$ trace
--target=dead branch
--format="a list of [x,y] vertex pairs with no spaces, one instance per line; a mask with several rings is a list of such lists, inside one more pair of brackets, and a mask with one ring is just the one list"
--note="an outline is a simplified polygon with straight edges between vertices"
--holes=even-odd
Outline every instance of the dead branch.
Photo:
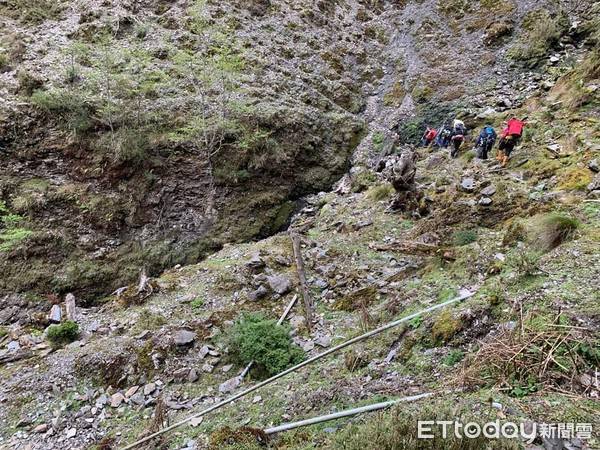
[[312,328],[313,314],[313,304],[308,291],[305,272],[304,264],[302,256],[299,236],[294,233],[290,233],[290,237],[292,241],[296,266],[300,287],[304,302],[304,305],[307,327],[310,333]]

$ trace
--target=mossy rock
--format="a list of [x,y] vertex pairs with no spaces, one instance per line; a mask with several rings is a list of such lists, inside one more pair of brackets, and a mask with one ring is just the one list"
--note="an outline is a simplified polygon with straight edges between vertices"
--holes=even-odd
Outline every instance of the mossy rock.
[[527,229],[525,225],[522,221],[518,220],[512,220],[508,226],[503,238],[502,245],[506,247],[512,246],[516,244],[517,242],[526,240],[527,234]]
[[558,188],[564,190],[571,190],[584,191],[592,180],[592,172],[586,168],[575,168],[565,172],[559,179]]
[[462,322],[457,318],[455,318],[450,310],[446,310],[439,314],[432,327],[431,332],[432,342],[437,345],[441,345],[449,342],[462,328]]

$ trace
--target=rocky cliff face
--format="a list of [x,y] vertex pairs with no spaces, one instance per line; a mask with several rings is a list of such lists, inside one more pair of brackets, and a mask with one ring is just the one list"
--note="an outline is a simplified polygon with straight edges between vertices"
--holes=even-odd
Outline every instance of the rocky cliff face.
[[[371,132],[383,133],[386,148],[393,129],[403,141],[415,140],[424,122],[438,123],[452,109],[471,117],[520,105],[532,90],[549,79],[523,71],[518,57],[536,65],[572,24],[556,5],[513,2],[467,4],[456,0],[443,5],[432,1],[416,3],[372,2],[190,2],[50,2],[38,0],[30,4],[9,0],[0,6],[2,13],[2,165],[1,189],[4,209],[20,222],[3,235],[3,278],[0,288],[6,291],[33,291],[42,294],[76,291],[90,300],[135,280],[143,266],[152,273],[177,263],[192,262],[225,243],[265,236],[284,226],[299,196],[329,188],[348,168],[349,160],[371,122]],[[576,43],[567,38],[560,43],[572,59],[577,54]],[[374,139],[370,134],[356,153],[358,159]],[[535,36],[538,49],[528,48],[528,35]]]

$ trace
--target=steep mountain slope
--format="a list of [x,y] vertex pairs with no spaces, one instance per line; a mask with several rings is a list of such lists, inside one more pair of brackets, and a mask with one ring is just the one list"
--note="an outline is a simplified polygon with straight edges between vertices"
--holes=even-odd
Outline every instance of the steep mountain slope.
[[[255,448],[257,429],[231,431],[244,426],[260,428],[381,399],[429,391],[440,393],[410,410],[410,418],[396,412],[348,425],[343,421],[280,436],[270,444],[282,448],[413,448],[414,418],[432,419],[431,413],[517,421],[600,423],[597,405],[599,266],[598,152],[600,148],[600,69],[597,45],[598,11],[587,4],[564,2],[283,2],[70,2],[62,8],[11,1],[0,4],[5,24],[3,86],[2,183],[2,288],[11,293],[3,299],[0,360],[0,444],[10,448],[117,448],[150,431],[204,408],[229,395],[218,387],[243,369],[230,342],[235,320],[252,311],[277,319],[298,287],[289,235],[279,232],[303,194],[327,190],[352,165],[334,191],[303,197],[290,225],[301,235],[310,291],[318,317],[309,333],[299,304],[289,317],[294,341],[309,355],[396,318],[450,298],[465,288],[477,293],[472,299],[327,359],[205,418],[197,427],[183,427],[147,448]],[[475,131],[487,121],[498,127],[511,115],[528,116],[527,133],[507,169],[473,158],[470,146],[454,161],[443,151],[419,150],[417,185],[423,195],[422,216],[389,212],[391,188],[373,168],[396,145],[417,140],[425,124],[436,124],[457,114]],[[79,339],[52,352],[42,333],[48,322],[46,312],[68,291],[77,293]],[[134,284],[91,307],[96,298],[135,280],[143,265],[151,275],[178,262],[191,262],[219,245],[224,247],[199,263],[171,268],[138,290]],[[144,136],[145,145],[130,145],[132,136]],[[582,445],[595,448],[597,434]],[[254,243],[241,241],[273,234]]]

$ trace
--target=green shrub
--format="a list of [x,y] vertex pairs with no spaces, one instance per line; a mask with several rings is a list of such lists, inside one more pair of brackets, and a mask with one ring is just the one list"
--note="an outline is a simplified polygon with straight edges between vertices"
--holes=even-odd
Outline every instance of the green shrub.
[[450,310],[444,310],[439,315],[433,324],[431,331],[432,341],[435,345],[441,345],[447,343],[462,329],[463,325],[460,319],[454,317]]
[[521,40],[509,50],[508,56],[515,60],[528,60],[537,59],[545,57],[549,49],[556,44],[565,30],[566,24],[563,16],[559,15],[555,17],[551,16],[549,12],[545,10],[537,10],[528,13],[523,22],[523,27],[525,31]]
[[385,137],[383,133],[379,132],[375,132],[372,136],[372,142],[374,147],[376,151],[380,151],[383,149],[383,145],[385,140]]
[[31,97],[31,102],[40,109],[58,116],[65,121],[68,129],[79,132],[83,132],[91,128],[93,111],[92,107],[85,97],[75,91],[68,89],[55,89],[51,90],[36,90]]
[[557,247],[562,243],[572,237],[575,232],[580,226],[580,222],[576,219],[567,215],[559,213],[552,213],[543,217],[536,229],[536,245],[543,251],[548,251]]
[[233,326],[231,337],[231,347],[232,355],[241,365],[246,365],[253,361],[255,369],[259,376],[271,376],[281,372],[290,366],[301,362],[304,358],[304,353],[299,347],[292,343],[288,328],[277,324],[276,320],[270,320],[259,314],[247,314]]
[[61,346],[69,343],[74,341],[78,338],[79,334],[79,327],[77,323],[73,321],[67,321],[61,324],[50,326],[47,331],[47,337],[50,342],[55,346]]
[[446,366],[450,366],[450,367],[454,366],[458,363],[464,359],[465,354],[462,350],[458,349],[453,349],[444,357],[443,362]]
[[0,252],[4,252],[12,250],[16,246],[22,241],[31,236],[32,232],[33,231],[22,228],[11,228],[0,232]]
[[35,75],[28,71],[24,70],[19,70],[17,73],[17,79],[19,84],[18,91],[27,97],[29,97],[37,90],[41,88],[44,84],[42,80]]
[[352,186],[351,190],[356,193],[363,191],[373,184],[377,179],[374,173],[370,171],[365,170],[357,174],[352,180]]
[[61,1],[55,0],[7,0],[0,4],[0,13],[14,19],[17,19],[24,23],[39,24],[48,19],[54,19],[58,18],[64,7]]
[[9,65],[9,60],[8,56],[3,53],[0,53],[0,73],[5,70],[9,68],[10,64]]
[[508,255],[506,262],[506,268],[511,271],[515,272],[520,277],[532,277],[540,273],[539,263],[541,255],[539,252],[525,249],[518,249]]
[[455,232],[454,233],[452,239],[454,246],[463,246],[477,241],[477,234],[475,230],[460,230]]
[[202,309],[202,308],[204,305],[204,300],[201,298],[195,298],[190,304],[191,308],[197,310]]
[[394,189],[392,185],[388,183],[374,186],[368,190],[366,195],[368,199],[375,201],[380,201],[388,198],[394,193]]

